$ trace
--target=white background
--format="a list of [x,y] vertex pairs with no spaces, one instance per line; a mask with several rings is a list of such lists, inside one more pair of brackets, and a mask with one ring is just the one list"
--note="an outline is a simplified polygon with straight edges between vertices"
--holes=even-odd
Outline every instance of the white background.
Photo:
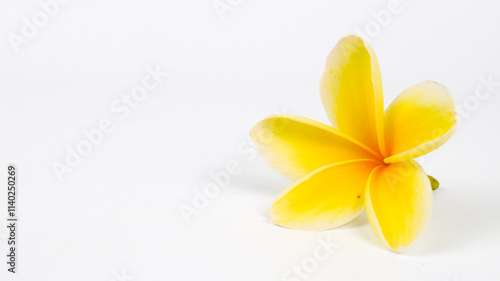
[[[212,1],[69,1],[33,35],[15,49],[9,38],[14,34],[21,36],[25,17],[32,22],[35,14],[43,11],[37,1],[0,1],[0,167],[1,171],[0,218],[6,218],[6,166],[11,162],[19,165],[19,230],[18,274],[7,273],[7,264],[0,265],[0,280],[100,280],[104,281],[199,280],[282,280],[287,271],[312,256],[321,239],[334,241],[339,246],[306,277],[310,280],[499,280],[500,208],[500,86],[495,86],[482,101],[473,96],[482,79],[500,80],[500,6],[498,1],[400,1],[400,12],[379,25],[372,14],[386,10],[390,1],[233,1],[232,10],[219,15]],[[372,29],[369,38],[381,66],[386,106],[404,89],[422,80],[435,80],[447,86],[465,113],[460,128],[448,143],[420,161],[427,173],[439,179],[442,185],[435,193],[432,219],[420,239],[401,255],[388,251],[379,243],[364,214],[344,227],[324,232],[307,232],[282,229],[272,224],[266,214],[276,195],[290,183],[269,169],[248,143],[248,132],[252,125],[267,115],[279,112],[293,113],[328,123],[319,96],[318,85],[327,54],[341,37],[367,27]],[[81,131],[95,129],[103,118],[112,119],[115,129],[60,182],[53,170],[53,162],[65,163],[68,146],[74,148],[85,138]],[[230,161],[238,162],[241,172],[187,224],[178,208],[183,204],[191,207],[195,192],[213,181],[209,173],[223,171]],[[171,74],[123,121],[111,108],[112,103],[142,83],[148,68],[157,66]],[[6,231],[2,221],[0,231],[1,262],[7,258]]]

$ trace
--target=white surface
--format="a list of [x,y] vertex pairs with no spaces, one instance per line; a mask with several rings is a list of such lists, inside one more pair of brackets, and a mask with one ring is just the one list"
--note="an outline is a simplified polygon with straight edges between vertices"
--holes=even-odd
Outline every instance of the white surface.
[[[290,183],[270,170],[259,156],[239,153],[237,148],[249,149],[247,134],[251,126],[265,116],[282,110],[328,123],[319,98],[318,83],[327,54],[341,37],[374,21],[371,13],[385,9],[390,1],[243,1],[220,20],[211,1],[70,1],[15,54],[8,37],[9,32],[21,33],[23,16],[30,18],[41,9],[37,1],[1,1],[0,8],[0,131],[2,142],[0,153],[1,181],[6,182],[6,164],[16,162],[20,171],[18,275],[11,275],[0,265],[0,280],[117,280],[123,269],[135,281],[170,280],[281,280],[286,271],[310,258],[322,238],[339,245],[307,278],[311,280],[498,280],[500,241],[500,160],[500,86],[470,114],[450,141],[422,162],[425,170],[442,182],[435,194],[432,220],[421,238],[402,254],[395,254],[380,246],[364,214],[351,223],[338,229],[322,232],[291,231],[273,225],[266,216],[274,197]],[[386,106],[404,89],[423,80],[436,80],[449,88],[459,105],[473,96],[482,76],[500,80],[500,22],[498,1],[401,1],[402,9],[371,41],[382,69]],[[64,162],[67,146],[74,147],[83,139],[82,130],[96,128],[102,118],[111,118],[116,128],[60,183],[52,169],[52,162]],[[181,216],[177,206],[192,203],[193,191],[212,181],[209,173],[221,171],[231,160],[239,163],[242,172],[187,225]],[[112,102],[141,82],[148,66],[158,65],[171,75],[122,121],[110,108]],[[6,188],[0,192],[0,218],[6,213]],[[5,230],[2,226],[0,252],[6,256]]]

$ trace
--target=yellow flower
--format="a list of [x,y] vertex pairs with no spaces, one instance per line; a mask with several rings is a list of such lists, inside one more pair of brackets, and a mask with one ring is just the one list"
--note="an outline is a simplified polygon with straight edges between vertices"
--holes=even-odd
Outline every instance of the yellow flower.
[[273,222],[286,228],[310,230],[326,230],[345,224],[357,216],[365,207],[371,225],[381,242],[394,251],[398,251],[412,243],[424,229],[430,217],[432,202],[432,192],[430,180],[420,165],[412,159],[435,150],[451,137],[457,126],[454,100],[445,87],[435,82],[427,81],[412,86],[401,93],[384,112],[381,75],[376,57],[371,47],[359,37],[351,35],[341,39],[328,56],[324,72],[320,82],[320,90],[322,102],[333,127],[299,116],[288,114],[273,115],[256,124],[250,132],[252,140],[271,168],[286,177],[295,181],[278,196],[270,209],[270,217]]

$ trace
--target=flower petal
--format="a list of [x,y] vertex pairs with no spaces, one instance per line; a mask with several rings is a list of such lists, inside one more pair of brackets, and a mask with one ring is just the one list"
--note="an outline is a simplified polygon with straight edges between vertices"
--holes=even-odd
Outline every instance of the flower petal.
[[321,123],[304,117],[288,114],[272,115],[258,123],[251,129],[250,134],[252,140],[260,153],[265,159],[271,168],[289,179],[296,180],[319,168],[329,164],[355,159],[370,159],[375,158],[375,152],[370,152],[368,148],[355,140],[333,128]]
[[379,66],[375,54],[370,46],[359,37],[351,35],[341,39],[330,53],[328,57],[320,84],[320,89],[322,101],[328,116],[333,126],[377,151],[381,151],[384,155],[383,100],[382,81]]
[[332,228],[346,223],[354,218],[363,210],[364,204],[364,190],[366,186],[367,180],[373,168],[381,164],[377,161],[371,160],[351,160],[322,167],[312,172],[286,188],[277,198],[270,211],[270,217],[272,221],[281,226],[288,228],[308,230],[323,230]]
[[371,225],[378,237],[383,243],[394,251],[398,251],[409,245],[418,237],[425,227],[429,220],[432,207],[432,191],[429,179],[424,171],[416,161],[410,160],[377,167],[373,171],[369,178],[366,190],[365,201],[367,214]]
[[386,145],[389,157],[383,161],[389,163],[412,159],[428,153],[436,149],[449,139],[455,131],[457,126],[455,103],[452,96],[445,87],[435,82],[427,81],[415,85],[402,92],[390,105],[386,111],[385,119]]

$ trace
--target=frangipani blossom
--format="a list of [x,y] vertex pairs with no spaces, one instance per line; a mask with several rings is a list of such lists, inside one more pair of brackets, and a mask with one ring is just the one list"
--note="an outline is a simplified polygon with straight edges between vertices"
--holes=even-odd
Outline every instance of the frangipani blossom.
[[384,113],[381,75],[376,57],[371,47],[359,37],[351,35],[341,39],[328,56],[324,72],[320,82],[321,99],[332,126],[299,116],[288,114],[273,115],[256,124],[250,132],[252,140],[271,168],[294,182],[278,195],[270,210],[270,217],[273,222],[286,228],[310,230],[324,230],[333,228],[349,222],[362,212],[365,207],[370,224],[380,240],[390,249],[398,251],[412,243],[420,234],[429,220],[432,206],[432,192],[430,180],[420,165],[412,159],[435,150],[450,138],[455,131],[457,125],[454,99],[446,88],[435,82],[428,81],[417,84],[402,92],[389,106]]

